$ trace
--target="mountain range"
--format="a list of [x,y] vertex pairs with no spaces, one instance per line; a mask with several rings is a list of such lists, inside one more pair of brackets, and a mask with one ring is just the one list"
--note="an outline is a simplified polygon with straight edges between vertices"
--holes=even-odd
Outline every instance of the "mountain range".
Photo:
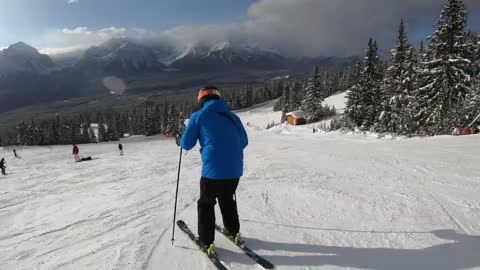
[[130,89],[151,89],[152,91],[166,89],[180,89],[188,87],[195,87],[207,81],[219,83],[226,82],[240,82],[245,83],[249,81],[267,79],[272,76],[277,76],[308,73],[316,63],[324,70],[338,71],[357,61],[359,57],[337,57],[293,58],[283,56],[273,49],[268,49],[249,44],[238,44],[230,42],[223,42],[210,46],[199,44],[187,47],[183,50],[174,47],[162,45],[147,45],[127,39],[112,39],[100,45],[88,48],[79,55],[70,54],[68,58],[51,57],[22,42],[15,43],[0,52],[0,112],[35,103],[40,103],[73,97],[104,93],[106,90],[100,82],[106,76],[117,76],[123,79]]

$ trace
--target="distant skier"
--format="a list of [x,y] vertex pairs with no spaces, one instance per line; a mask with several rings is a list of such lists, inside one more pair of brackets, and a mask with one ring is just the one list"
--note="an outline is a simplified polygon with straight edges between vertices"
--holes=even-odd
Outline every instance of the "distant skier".
[[123,146],[120,142],[118,145],[118,147],[120,152],[120,156],[123,156],[124,154],[123,150]]
[[79,154],[79,149],[77,145],[73,144],[73,149],[72,153],[74,157],[75,161],[78,161],[76,162],[80,161]]
[[13,149],[14,157],[16,158],[20,158],[20,157],[17,153],[16,149]]
[[6,162],[4,158],[3,157],[0,161],[0,167],[2,175],[7,175],[6,172]]
[[186,150],[191,150],[199,140],[203,164],[202,175],[200,182],[200,198],[197,203],[198,217],[198,233],[201,244],[209,254],[214,250],[215,218],[214,207],[218,198],[223,219],[223,223],[227,233],[236,241],[240,241],[240,226],[236,201],[234,197],[240,178],[243,174],[243,151],[248,144],[247,134],[241,121],[228,107],[225,101],[221,100],[221,94],[215,86],[208,86],[199,91],[197,100],[202,109],[192,114],[185,131],[181,138],[179,145]]

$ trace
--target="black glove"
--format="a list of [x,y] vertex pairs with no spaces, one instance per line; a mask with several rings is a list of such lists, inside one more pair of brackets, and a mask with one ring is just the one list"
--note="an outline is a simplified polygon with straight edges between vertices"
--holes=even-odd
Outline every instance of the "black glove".
[[182,136],[182,134],[177,134],[176,137],[176,142],[177,146],[180,146],[180,140]]

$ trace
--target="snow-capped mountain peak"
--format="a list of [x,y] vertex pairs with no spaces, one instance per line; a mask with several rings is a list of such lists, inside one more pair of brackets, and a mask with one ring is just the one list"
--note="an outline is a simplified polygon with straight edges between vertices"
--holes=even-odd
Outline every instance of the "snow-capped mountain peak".
[[27,56],[36,56],[40,55],[40,54],[37,49],[36,49],[29,45],[23,42],[18,42],[16,43],[11,45],[6,49],[4,51],[5,54],[11,54]]
[[13,44],[0,52],[0,72],[4,73],[21,72],[30,72],[47,73],[55,68],[55,64],[48,55],[40,54],[37,49],[30,46],[23,42],[18,42]]
[[267,50],[257,46],[245,43],[236,43],[228,41],[224,41],[213,45],[214,46],[207,46],[203,44],[198,44],[194,46],[190,46],[178,56],[175,59],[172,64],[176,68],[184,70],[192,70],[199,69],[203,70],[210,69],[238,69],[249,68],[249,67],[258,69],[267,68],[282,68],[285,64],[285,58],[272,50]]
[[210,48],[209,53],[209,54],[216,51],[221,51],[226,49],[230,47],[231,47],[231,43],[227,41],[223,42],[222,42],[215,45]]
[[131,71],[135,72],[139,71],[160,70],[165,67],[159,60],[155,51],[151,48],[123,39],[115,39],[96,47],[92,47],[87,50],[80,61],[79,65],[90,71],[99,69],[104,71],[116,73],[122,73]]

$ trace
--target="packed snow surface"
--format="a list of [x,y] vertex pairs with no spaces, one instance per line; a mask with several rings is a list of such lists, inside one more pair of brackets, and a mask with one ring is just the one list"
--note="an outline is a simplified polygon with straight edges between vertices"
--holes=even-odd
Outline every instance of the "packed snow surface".
[[[242,234],[249,246],[281,269],[427,269],[444,270],[480,268],[480,136],[419,138],[395,140],[378,139],[360,134],[314,133],[307,127],[278,126],[265,131],[266,124],[279,121],[281,114],[272,112],[273,102],[239,113],[249,134],[250,144],[245,153],[245,174],[240,183],[237,195]],[[0,265],[1,270],[42,269],[152,269],[215,269],[183,233],[176,229],[175,242],[170,244],[179,150],[172,139],[161,137],[132,137],[123,141],[125,156],[120,156],[116,143],[80,145],[80,155],[99,158],[89,162],[74,163],[70,146],[16,148],[22,159],[14,159],[10,148],[0,149],[0,155],[7,158],[7,176],[0,176]],[[183,158],[177,214],[196,232],[196,201],[198,197],[201,163],[197,147]],[[261,269],[257,265],[218,233],[216,238],[217,252],[229,269]],[[217,211],[217,223],[222,223]]]
[[341,92],[343,93],[336,94],[329,97],[325,99],[324,104],[325,105],[334,106],[336,109],[338,114],[339,113],[343,113],[345,110],[347,99],[347,93],[349,92]]

